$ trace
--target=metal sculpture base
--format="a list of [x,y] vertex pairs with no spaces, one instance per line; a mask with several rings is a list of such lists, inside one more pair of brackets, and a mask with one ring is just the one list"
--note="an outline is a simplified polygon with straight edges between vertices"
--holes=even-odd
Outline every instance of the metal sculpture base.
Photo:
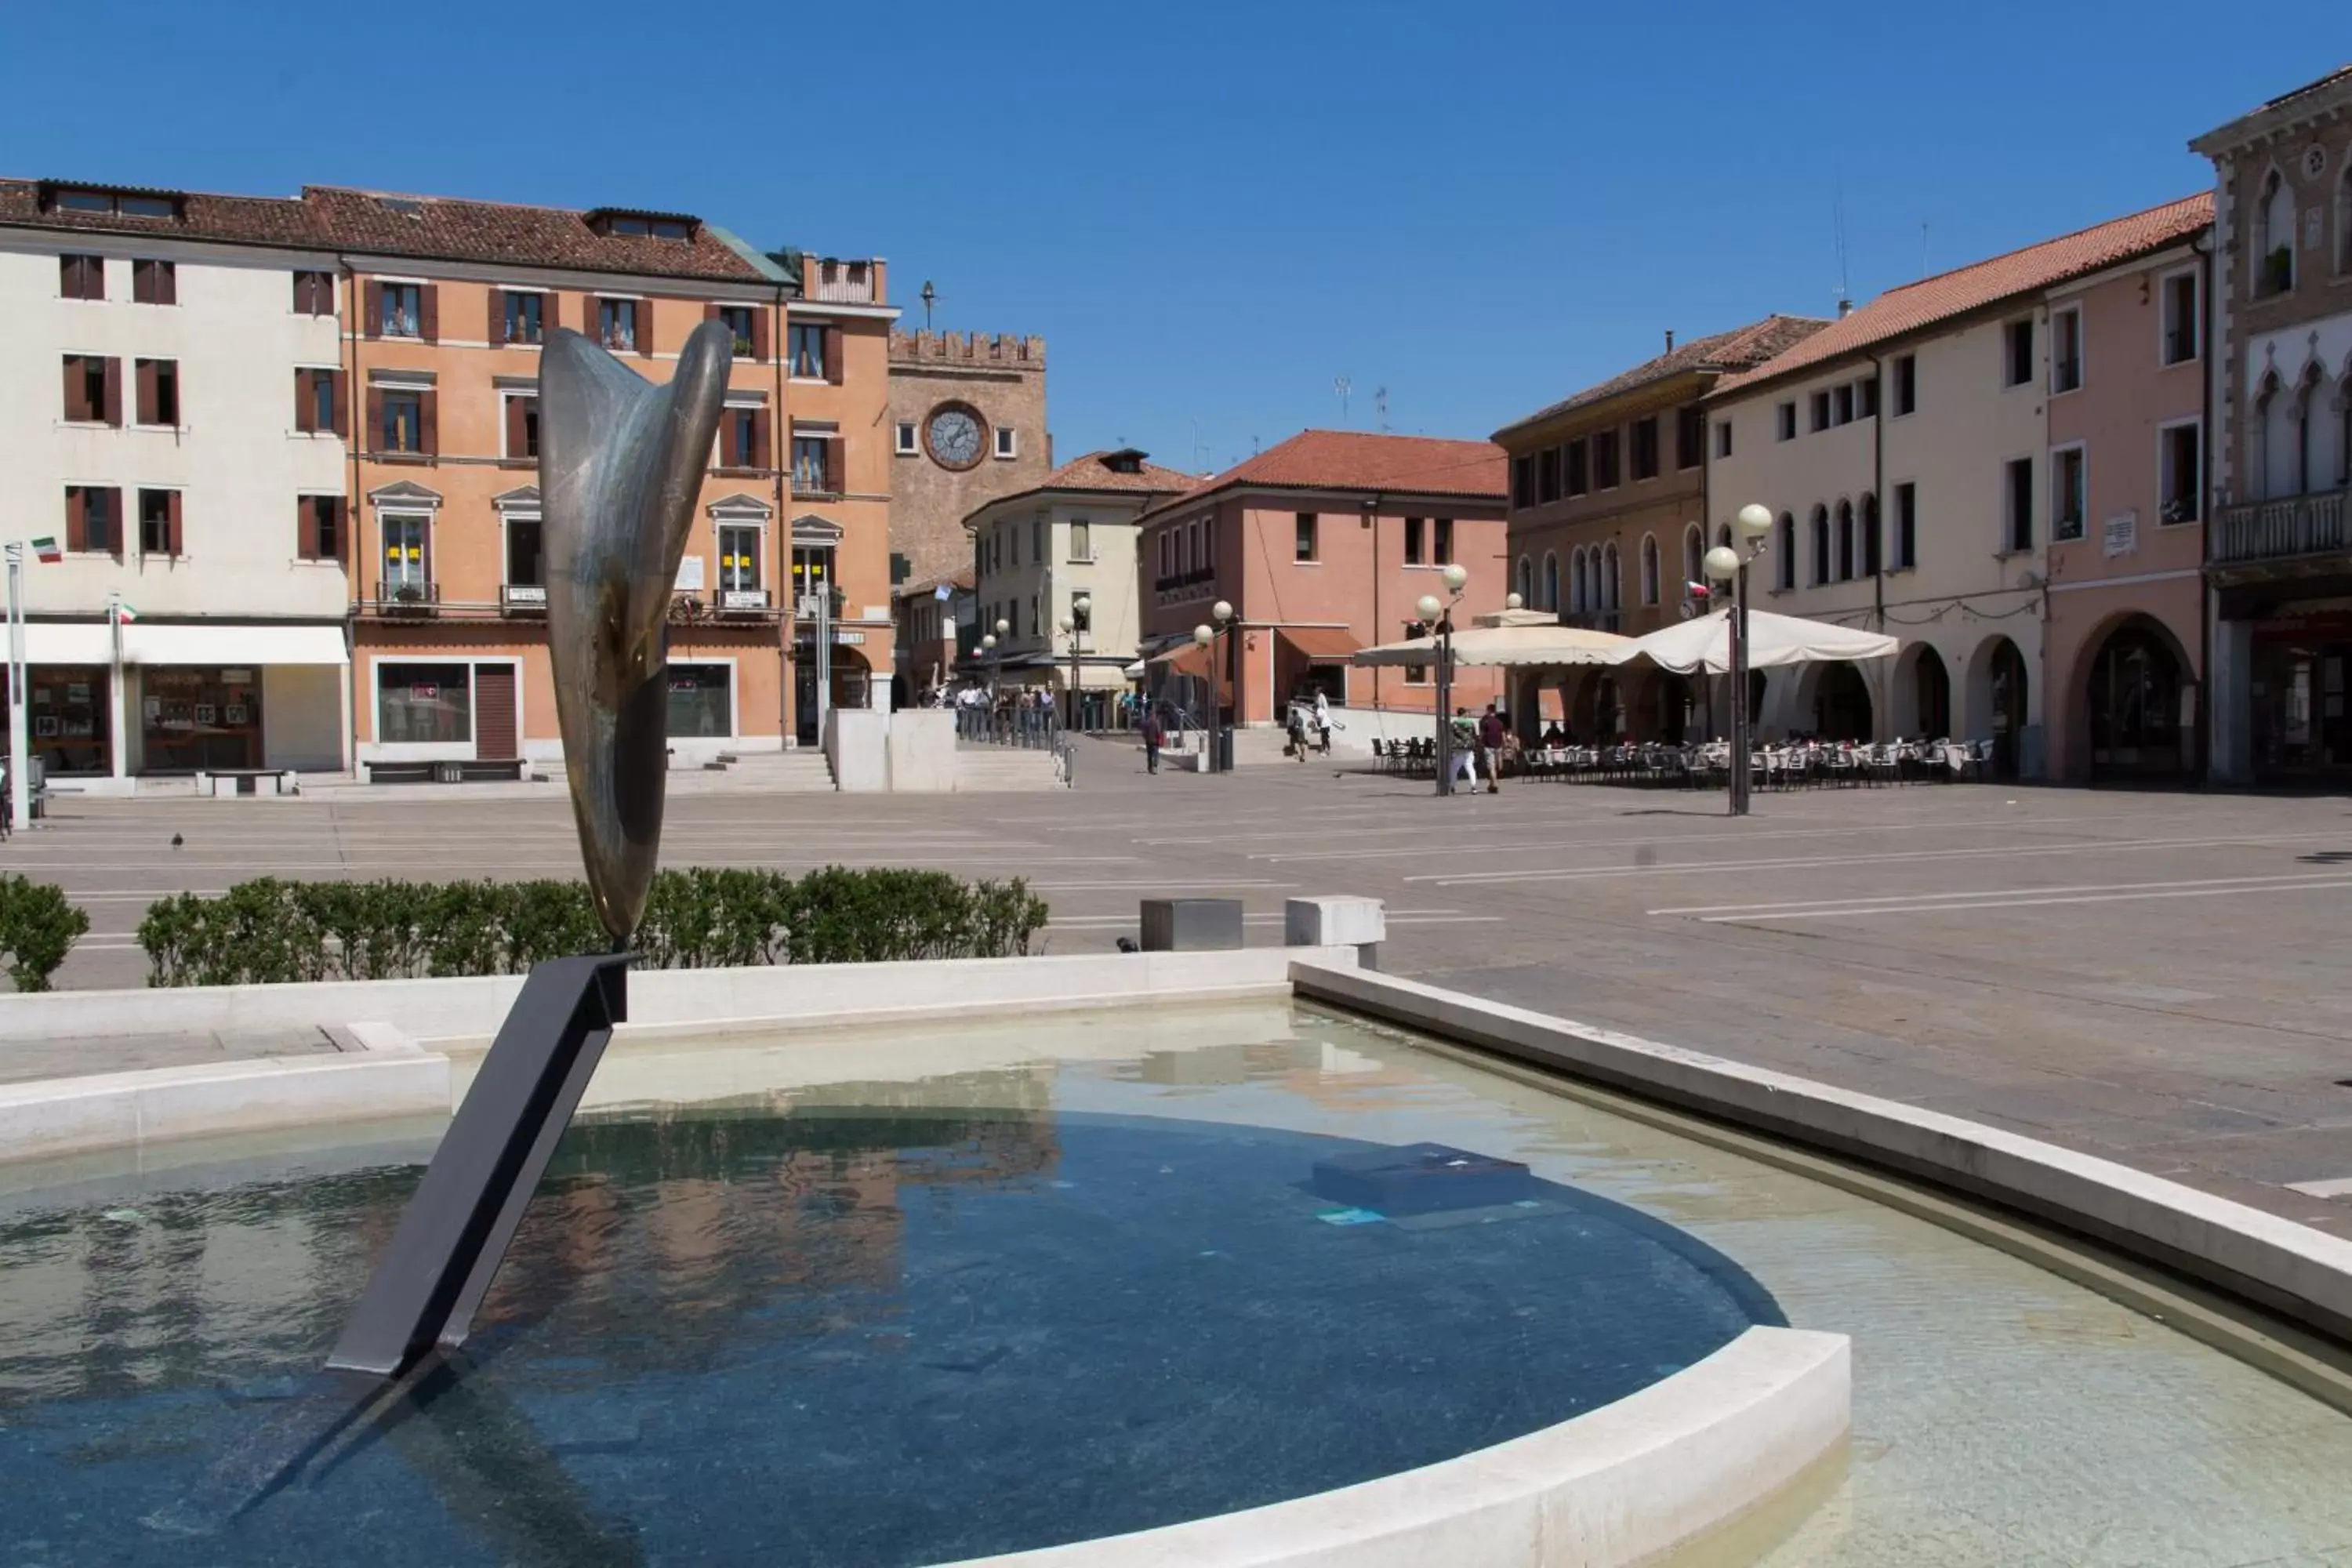
[[460,1345],[616,1024],[625,1020],[627,954],[552,960],[531,970],[326,1363],[332,1370],[397,1378],[437,1346]]

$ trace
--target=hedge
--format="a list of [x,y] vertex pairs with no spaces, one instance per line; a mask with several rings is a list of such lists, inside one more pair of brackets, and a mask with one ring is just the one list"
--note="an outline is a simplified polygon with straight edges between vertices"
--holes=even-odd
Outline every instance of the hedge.
[[74,942],[88,931],[89,921],[87,912],[70,904],[62,890],[55,885],[31,882],[22,875],[0,875],[0,952],[9,956],[9,973],[16,991],[35,992],[49,990],[49,977],[63,962]]
[[[137,934],[151,963],[150,985],[174,986],[517,973],[547,958],[604,951],[608,943],[583,881],[300,882],[265,878],[236,885],[217,898],[182,893],[151,904]],[[993,956],[1025,953],[1048,909],[1021,880],[966,882],[943,871],[830,867],[799,879],[764,870],[693,868],[658,872],[634,946],[647,967],[684,968]]]

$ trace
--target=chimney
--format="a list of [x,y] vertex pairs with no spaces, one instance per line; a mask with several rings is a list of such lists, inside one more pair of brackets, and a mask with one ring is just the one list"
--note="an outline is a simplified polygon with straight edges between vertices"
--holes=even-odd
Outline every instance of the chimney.
[[1666,353],[1671,353],[1675,347],[1675,332],[1673,329],[1666,329],[1664,332],[1664,349]]
[[1837,303],[1837,315],[1841,320],[1849,314],[1853,308],[1851,300],[1841,297]]

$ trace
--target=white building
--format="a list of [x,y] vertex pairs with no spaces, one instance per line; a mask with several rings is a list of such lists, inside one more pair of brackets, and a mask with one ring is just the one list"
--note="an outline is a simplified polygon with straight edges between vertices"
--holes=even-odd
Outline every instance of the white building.
[[[975,510],[965,521],[973,542],[980,633],[987,635],[1000,619],[1006,626],[992,657],[979,651],[975,670],[1003,681],[1054,689],[1066,721],[1100,724],[1107,715],[1108,694],[1126,686],[1125,668],[1138,657],[1139,617],[1136,518],[1153,506],[1196,485],[1188,475],[1150,464],[1141,451],[1127,448],[1087,455],[1055,469],[1037,487],[999,499]],[[1071,696],[1075,650],[1077,699]]]
[[11,180],[0,183],[0,320],[8,322],[8,353],[0,358],[0,537],[57,540],[64,559],[45,564],[28,548],[25,571],[31,740],[49,775],[95,790],[128,790],[130,775],[242,768],[345,769],[349,762],[346,447],[336,427],[349,416],[340,366],[334,255],[302,247],[299,203]]
[[2173,203],[1891,290],[1763,365],[1721,382],[1709,400],[1708,543],[1728,540],[1729,521],[1744,504],[1762,502],[1778,521],[1749,580],[1752,606],[1888,632],[1905,643],[1899,658],[1861,665],[1803,665],[1761,674],[1760,732],[1864,739],[1922,735],[1992,741],[1999,770],[2011,776],[2043,773],[2042,629],[2052,527],[2083,524],[2056,494],[2047,412],[2056,360],[2080,350],[2053,346],[2049,289],[2180,243],[2209,222],[2210,207],[2194,201]]

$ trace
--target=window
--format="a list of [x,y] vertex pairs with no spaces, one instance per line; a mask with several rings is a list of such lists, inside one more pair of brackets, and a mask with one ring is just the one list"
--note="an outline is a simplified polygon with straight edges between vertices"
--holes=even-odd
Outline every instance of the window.
[[1830,395],[1826,389],[1811,393],[1809,402],[1809,432],[1818,433],[1830,427],[1831,418]]
[[305,496],[298,499],[298,554],[301,559],[316,561],[341,561],[343,531],[341,496]]
[[1795,521],[1792,514],[1785,511],[1779,516],[1773,537],[1773,548],[1776,558],[1775,581],[1777,588],[1784,591],[1795,589],[1797,580],[1797,559]]
[[1046,539],[1046,519],[1042,515],[1032,521],[1032,561],[1039,566],[1049,564]]
[[176,266],[169,260],[138,259],[132,262],[133,302],[163,305],[176,304]]
[[[1511,465],[1511,505],[1521,508],[1535,504],[1535,475],[1539,455],[1520,455],[1513,458]],[[1542,457],[1549,457],[1551,450],[1548,448]]]
[[1318,560],[1318,515],[1310,512],[1299,512],[1295,517],[1295,559],[1299,562],[1312,562]]
[[308,367],[296,369],[296,430],[310,433],[339,433],[342,426],[341,381],[337,370]]
[[1586,495],[1591,488],[1591,445],[1586,438],[1578,438],[1568,443],[1565,448],[1565,494],[1571,498]]
[[1445,518],[1433,519],[1433,563],[1442,566],[1454,563],[1453,520]]
[[317,316],[332,316],[335,312],[335,293],[333,277],[328,271],[299,270],[292,274],[292,309],[296,314]]
[[388,743],[469,743],[473,736],[469,666],[464,663],[408,664],[380,661],[374,665],[378,695],[378,741]]
[[145,426],[176,427],[180,422],[176,361],[141,359],[133,362],[137,395],[137,423]]
[[919,453],[917,424],[901,420],[896,424],[894,433],[894,454],[899,456],[913,456]]
[[1660,471],[1660,432],[1658,419],[1654,416],[1635,421],[1632,427],[1633,477],[1637,481],[1654,479]]
[[2169,275],[2162,284],[2162,325],[2161,363],[2167,366],[2196,360],[2200,353],[2200,282],[2194,270]]
[[1893,395],[1893,413],[1897,418],[1916,413],[1917,384],[1916,354],[1903,354],[1893,360],[1894,384]]
[[1619,432],[1611,430],[1598,433],[1591,437],[1593,478],[1593,489],[1601,490],[1614,489],[1620,482],[1619,447]]
[[1836,578],[1841,581],[1852,580],[1857,575],[1858,559],[1853,510],[1850,501],[1842,499],[1835,510],[1835,518]]
[[2255,215],[2255,263],[2252,272],[2255,297],[2262,298],[2292,290],[2295,283],[2295,202],[2294,194],[2284,184],[2278,170],[2270,170],[2262,186],[2262,199]]
[[388,389],[379,392],[382,414],[379,428],[379,444],[381,451],[395,454],[422,454],[426,451],[423,435],[423,409],[425,394],[416,390]]
[[68,422],[101,423],[119,426],[121,422],[119,360],[90,355],[68,355],[63,357],[64,379],[64,417]]
[[167,219],[178,217],[178,198],[172,195],[148,195],[100,189],[80,188],[60,190],[54,195],[53,207],[62,211]]
[[2171,525],[2199,521],[2202,510],[2201,424],[2193,420],[2159,428],[2159,524]]
[[504,401],[505,454],[509,460],[535,460],[539,458],[540,419],[537,396],[533,394],[508,394]]
[[1878,499],[1874,493],[1865,493],[1860,510],[1860,523],[1862,537],[1862,569],[1864,575],[1877,576],[1883,570],[1881,518]]
[[2079,307],[2071,307],[2053,313],[2053,352],[2051,373],[2051,392],[2061,395],[2079,389],[2083,382],[2084,368],[2082,312]]
[[1571,552],[1570,574],[1570,594],[1568,609],[1570,614],[1581,614],[1587,609],[1589,586],[1586,551],[1580,547]]
[[726,324],[730,331],[734,353],[738,356],[752,356],[755,352],[755,308],[746,305],[718,306],[715,318]]
[[993,427],[994,444],[994,457],[999,459],[1012,459],[1017,456],[1017,434],[1014,428],[1000,425]]
[[757,523],[722,524],[718,531],[719,555],[719,589],[725,593],[756,592],[762,588],[761,552],[763,528]]
[[120,550],[119,519],[121,507],[119,489],[110,487],[68,486],[66,491],[68,519],[66,548],[69,552],[116,554]]
[[1859,403],[1858,416],[1864,418],[1876,417],[1880,411],[1880,382],[1878,376],[1874,374],[1854,384]]
[[1811,558],[1811,583],[1815,586],[1830,582],[1832,568],[1829,516],[1826,506],[1818,504],[1812,509],[1810,522]]
[[137,492],[138,519],[141,555],[173,558],[180,555],[181,517],[180,493],[175,490],[142,489]]
[[104,260],[102,257],[85,255],[65,255],[60,257],[60,299],[103,300],[105,297]]
[[1776,405],[1777,437],[1780,441],[1793,440],[1797,433],[1796,404],[1792,401],[1785,401]]
[[1917,507],[1916,486],[1912,481],[1897,484],[1895,490],[1895,527],[1893,568],[1898,570],[1916,568],[1917,561]]
[[1535,577],[1533,562],[1529,556],[1520,555],[1517,568],[1517,595],[1521,606],[1530,605],[1534,596]]
[[1676,443],[1678,468],[1685,469],[1699,466],[1705,458],[1706,419],[1702,410],[1695,404],[1677,410]]
[[723,409],[720,427],[719,467],[743,469],[759,469],[766,467],[762,438],[763,409],[730,406]]
[[1559,447],[1546,447],[1535,459],[1535,492],[1532,498],[1537,504],[1548,504],[1560,498],[1561,453]]
[[634,351],[639,343],[640,301],[635,300],[599,298],[597,301],[597,327],[600,340],[606,348],[620,351]]
[[510,292],[504,294],[503,310],[503,342],[513,344],[539,344],[543,342],[546,321],[546,297],[539,292]]
[[415,283],[386,283],[379,284],[379,332],[384,336],[419,337],[423,335],[422,287]]
[[429,582],[427,551],[429,543],[430,518],[415,512],[382,515],[379,524],[383,542],[383,595],[387,598],[421,598],[426,595]]
[[1089,563],[1094,560],[1090,521],[1082,518],[1071,521],[1068,526],[1069,559],[1075,563]]
[[1556,613],[1559,608],[1559,568],[1557,554],[1548,551],[1544,557],[1539,584],[1541,596],[1537,607]]
[[824,380],[827,375],[825,330],[823,324],[794,322],[788,325],[788,374],[796,378]]
[[1695,522],[1687,525],[1685,532],[1682,555],[1682,567],[1684,579],[1683,598],[1695,598],[1696,591],[1705,583],[1702,562],[1705,548],[1703,530]]
[[1717,421],[1716,428],[1716,448],[1715,455],[1718,459],[1731,458],[1734,448],[1732,421],[1727,417]]
[[1406,564],[1416,565],[1424,563],[1425,520],[1416,517],[1409,517],[1404,520],[1403,542],[1403,560]]
[[1645,534],[1642,542],[1640,555],[1640,589],[1642,605],[1654,606],[1660,602],[1660,553],[1655,536]]
[[2029,384],[2034,379],[2034,336],[2032,321],[2030,317],[2008,323],[2004,330],[2004,387],[2013,387]]
[[1599,588],[1600,608],[1612,615],[1620,609],[1621,576],[1620,559],[1616,544],[1613,540],[1606,544],[1602,554]]
[[2052,496],[2052,538],[2053,542],[2080,540],[2085,531],[2086,484],[2084,451],[2081,446],[2072,446],[2053,451],[2051,466]]
[[792,444],[793,468],[793,487],[797,491],[821,493],[830,491],[830,441],[823,437],[794,436]]
[[2013,552],[2029,551],[2034,546],[2033,515],[2034,484],[2032,460],[2028,458],[2011,459],[2005,466],[2005,522],[2004,551]]
[[1842,384],[1832,390],[1832,422],[1833,426],[1842,426],[1852,423],[1854,417],[1855,395],[1853,384]]
[[[1406,665],[1403,668],[1403,682],[1410,686],[1428,684],[1431,679],[1431,665]],[[1427,623],[1417,621],[1404,622],[1403,640],[1418,640],[1427,638],[1433,635],[1434,628]]]

